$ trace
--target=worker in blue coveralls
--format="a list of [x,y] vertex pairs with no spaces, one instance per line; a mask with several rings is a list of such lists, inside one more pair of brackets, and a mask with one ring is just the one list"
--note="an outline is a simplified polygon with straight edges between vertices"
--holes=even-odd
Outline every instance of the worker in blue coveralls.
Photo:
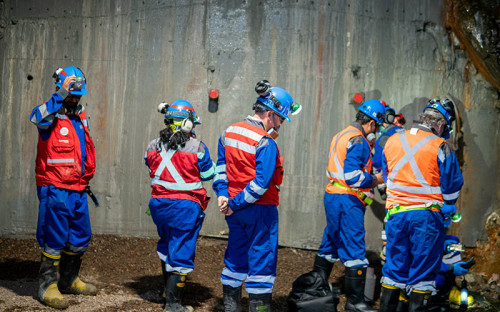
[[145,160],[150,172],[152,193],[149,205],[149,211],[156,226],[160,238],[157,245],[157,252],[160,259],[165,282],[164,294],[166,312],[179,312],[192,311],[192,307],[182,305],[182,295],[185,288],[186,277],[194,268],[195,249],[197,240],[205,215],[204,211],[210,199],[207,195],[201,181],[211,180],[215,175],[215,166],[210,157],[208,149],[205,144],[196,138],[194,128],[200,121],[192,105],[185,100],[179,99],[170,104],[160,103],[157,110],[164,115],[164,121],[166,128],[160,131],[159,138],[155,139],[149,143],[145,156]]
[[37,231],[37,239],[42,249],[39,282],[38,299],[47,306],[64,310],[70,304],[61,293],[94,295],[98,292],[94,285],[81,281],[78,276],[83,256],[91,240],[91,229],[87,198],[88,185],[94,174],[96,165],[94,145],[89,133],[88,123],[83,105],[79,104],[82,95],[87,94],[85,76],[79,68],[72,66],[63,69],[59,68],[54,74],[56,89],[50,99],[32,110],[30,120],[37,126],[39,135],[37,148],[36,169],[36,179],[39,208]]
[[369,263],[366,257],[365,242],[364,216],[366,209],[365,207],[372,202],[373,194],[370,190],[378,184],[383,182],[381,173],[375,175],[371,173],[372,165],[370,144],[367,139],[368,134],[377,132],[384,120],[385,108],[380,101],[374,99],[365,102],[359,109],[354,122],[334,136],[331,142],[326,176],[330,181],[325,190],[324,203],[327,221],[322,241],[315,259],[313,270],[321,274],[324,280],[327,282],[334,263],[340,259],[345,266],[345,291],[347,299],[345,310],[350,311],[375,311],[364,299],[364,288],[366,276],[366,269]]
[[220,210],[224,215],[229,229],[228,243],[224,259],[225,266],[220,277],[223,287],[223,298],[226,312],[240,311],[241,290],[243,281],[249,296],[249,312],[270,311],[273,286],[275,281],[278,249],[278,223],[279,187],[283,178],[282,159],[275,139],[284,120],[290,121],[288,115],[291,110],[300,111],[299,104],[293,105],[293,99],[287,91],[278,87],[271,87],[268,81],[262,80],[254,87],[259,96],[253,107],[254,115],[230,126],[221,135],[218,145],[217,175],[213,187],[218,199]]
[[[443,256],[439,271],[436,277],[436,293],[433,293],[430,299],[429,308],[440,308],[435,311],[449,311],[450,307],[450,304],[461,305],[461,291],[456,287],[455,277],[465,275],[469,270],[466,262],[462,261],[461,253],[464,249],[458,237],[453,235],[446,235],[444,245]],[[397,312],[408,312],[408,298],[405,292],[400,290],[400,297]],[[466,299],[468,306],[471,306],[474,301],[473,297],[468,295]]]
[[[382,157],[383,149],[388,138],[397,132],[404,129],[403,126],[405,123],[404,117],[400,114],[396,116],[395,110],[389,106],[385,102],[381,102],[384,104],[385,108],[384,122],[379,132],[379,136],[376,140],[374,144],[372,160],[373,160],[373,172],[376,173],[382,172]],[[386,221],[384,218],[384,228],[381,233],[381,237],[383,241],[383,246],[380,255],[383,264],[385,262],[385,246],[386,242],[385,233],[385,225]],[[381,199],[386,200],[386,183],[382,183],[377,185],[377,189],[380,195]]]
[[380,311],[396,311],[401,289],[409,296],[409,312],[427,310],[427,304],[431,293],[435,291],[435,280],[440,268],[445,234],[445,225],[456,211],[455,203],[459,196],[463,183],[463,179],[457,159],[450,146],[445,140],[449,138],[452,124],[455,118],[454,104],[447,98],[435,98],[430,100],[420,116],[420,120],[409,130],[395,134],[389,138],[384,148],[383,161],[384,179],[387,183],[387,194],[386,209],[388,209],[386,231],[387,240],[386,253],[386,263],[383,267],[382,292],[380,303]]

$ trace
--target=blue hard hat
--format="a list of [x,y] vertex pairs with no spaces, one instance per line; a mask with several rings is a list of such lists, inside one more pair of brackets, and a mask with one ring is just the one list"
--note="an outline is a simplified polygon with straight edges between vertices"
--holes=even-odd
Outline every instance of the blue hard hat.
[[427,106],[423,110],[424,113],[427,108],[432,108],[440,112],[446,121],[448,126],[446,130],[442,136],[444,139],[448,139],[450,137],[450,133],[452,129],[452,123],[455,119],[455,112],[454,105],[452,101],[446,98],[439,99],[439,97],[435,97],[429,101]]
[[187,101],[182,99],[178,99],[168,105],[168,107],[164,117],[167,119],[182,119],[191,118],[195,124],[201,124],[200,120],[196,114],[193,106]]
[[290,122],[291,122],[288,116],[293,103],[293,99],[289,93],[285,90],[279,87],[271,87],[269,95],[265,97],[259,96],[257,99],[258,101]]
[[63,69],[60,68],[54,73],[55,83],[57,87],[62,88],[62,85],[67,76],[76,76],[76,81],[70,85],[70,88],[75,88],[68,93],[76,95],[83,95],[87,94],[86,87],[86,81],[85,76],[79,67],[71,66]]
[[384,121],[385,112],[386,108],[385,107],[379,100],[373,99],[365,102],[360,106],[358,110],[377,122],[377,124],[382,125]]

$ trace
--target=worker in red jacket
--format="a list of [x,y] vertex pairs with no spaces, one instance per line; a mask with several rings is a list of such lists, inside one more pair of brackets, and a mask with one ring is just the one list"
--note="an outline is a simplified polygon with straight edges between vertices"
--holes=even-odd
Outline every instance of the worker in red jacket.
[[210,199],[207,194],[201,182],[211,180],[215,175],[215,165],[212,161],[207,147],[204,143],[196,138],[193,129],[200,122],[192,105],[185,100],[179,99],[169,104],[161,103],[158,110],[165,115],[166,128],[160,131],[159,137],[150,142],[147,148],[145,159],[152,179],[151,184],[152,192],[149,204],[149,210],[157,229],[160,239],[157,245],[157,252],[162,264],[162,269],[165,279],[165,311],[176,312],[182,312],[193,311],[191,306],[182,306],[181,301],[187,275],[194,269],[195,250],[197,240],[205,215],[204,211]]
[[[83,257],[91,238],[91,230],[86,190],[90,181],[94,175],[96,165],[94,145],[89,133],[88,123],[83,104],[79,104],[82,95],[87,94],[85,76],[79,68],[72,66],[63,69],[59,68],[54,74],[56,91],[49,100],[33,109],[30,119],[38,128],[39,137],[37,147],[36,170],[36,180],[39,203],[39,210],[37,232],[37,239],[42,249],[38,297],[41,302],[51,307],[64,309],[70,306],[68,302],[61,293],[92,295],[97,293],[96,287],[79,279],[78,275]],[[58,270],[60,277],[58,281]]]

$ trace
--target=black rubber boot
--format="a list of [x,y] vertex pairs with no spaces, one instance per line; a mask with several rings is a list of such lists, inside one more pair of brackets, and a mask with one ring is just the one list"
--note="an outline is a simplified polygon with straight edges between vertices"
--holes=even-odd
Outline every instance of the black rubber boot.
[[185,288],[186,274],[175,272],[173,272],[168,275],[166,286],[165,288],[166,300],[164,312],[188,312],[193,311],[193,308],[189,306],[182,306],[181,302],[184,289]]
[[63,251],[61,255],[60,267],[59,268],[60,276],[58,284],[59,290],[63,293],[79,295],[89,295],[93,296],[97,294],[97,289],[93,284],[82,282],[78,276],[80,269],[82,261],[82,254],[71,253]]
[[316,255],[314,260],[314,264],[313,271],[317,271],[328,284],[329,277],[331,273],[334,264],[330,262],[322,257],[318,255]]
[[41,302],[46,305],[53,308],[60,309],[65,309],[69,307],[69,303],[63,296],[59,290],[57,284],[57,278],[58,268],[60,260],[58,256],[56,259],[45,256],[42,252],[41,261],[39,275],[39,286],[38,297]]
[[422,312],[427,311],[427,307],[428,301],[430,297],[431,292],[426,292],[414,291],[410,294],[409,299],[409,301],[408,312]]
[[365,300],[364,295],[365,282],[366,274],[366,268],[346,267],[345,270],[345,292],[347,300],[345,307],[345,311],[364,312],[374,312],[378,310],[372,308]]
[[249,294],[249,312],[271,312],[272,293],[267,293],[265,294]]
[[400,290],[400,289],[393,286],[389,286],[384,284],[382,286],[382,292],[380,300],[380,304],[379,311],[382,312],[397,312],[399,302]]
[[241,306],[240,304],[242,292],[242,287],[234,287],[227,285],[223,285],[223,293],[224,311],[227,312],[240,312],[241,310]]

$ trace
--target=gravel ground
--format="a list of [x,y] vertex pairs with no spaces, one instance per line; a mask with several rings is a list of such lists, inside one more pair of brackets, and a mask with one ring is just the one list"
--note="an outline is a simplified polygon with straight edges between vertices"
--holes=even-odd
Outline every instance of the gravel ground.
[[[119,237],[106,235],[94,235],[88,251],[83,261],[81,275],[83,280],[94,283],[100,289],[96,297],[88,297],[68,295],[71,306],[66,311],[70,312],[83,311],[109,312],[122,311],[162,311],[160,292],[163,282],[160,263],[156,253],[156,239]],[[0,238],[0,312],[13,311],[55,311],[37,302],[36,295],[38,286],[37,277],[39,267],[40,249],[34,239],[22,239]],[[195,269],[189,276],[185,296],[185,303],[194,307],[196,311],[222,311],[222,288],[220,282],[220,273],[223,267],[223,257],[226,244],[225,240],[201,237],[197,245]],[[315,252],[288,248],[279,248],[277,277],[273,295],[273,311],[287,311],[286,300],[294,280],[300,275],[311,270]],[[480,274],[472,272],[469,278],[471,289],[475,289],[487,295],[498,298],[499,286],[488,284]],[[340,283],[344,268],[341,264],[336,264],[330,279],[334,283]],[[380,262],[370,259],[375,267],[376,273],[380,278]],[[492,306],[483,304],[481,310],[500,311]],[[343,311],[344,296],[341,296],[339,310]],[[243,294],[243,307],[247,305],[247,295]]]

